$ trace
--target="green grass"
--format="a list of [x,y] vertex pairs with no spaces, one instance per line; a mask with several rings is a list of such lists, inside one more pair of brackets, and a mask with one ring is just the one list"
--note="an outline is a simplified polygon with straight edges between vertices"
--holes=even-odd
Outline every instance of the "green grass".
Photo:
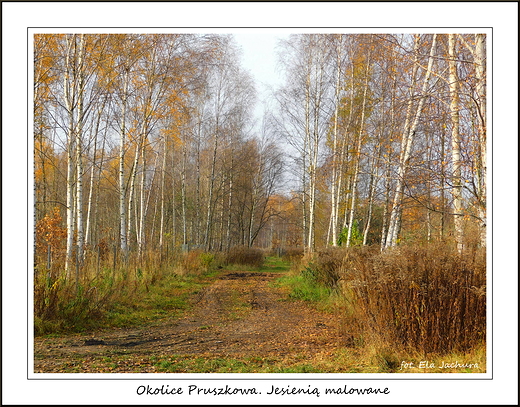
[[243,264],[233,264],[225,266],[225,271],[236,271],[257,272],[261,273],[276,272],[287,272],[290,270],[291,264],[290,262],[286,261],[279,257],[266,257],[262,265],[258,266]]
[[138,298],[130,296],[112,307],[107,313],[105,324],[108,326],[119,327],[126,327],[145,324],[154,322],[164,318],[179,318],[183,313],[191,308],[190,298],[208,284],[216,274],[214,273],[207,273],[201,276],[181,276],[171,275],[158,282],[152,286]]
[[261,358],[263,357],[235,358],[210,358],[198,357],[194,358],[183,355],[175,355],[168,358],[154,361],[154,365],[159,372],[178,373],[248,373],[316,373],[325,372],[319,367],[314,366],[308,362],[288,363],[284,358],[271,357]]
[[286,272],[290,270],[291,264],[290,262],[285,260],[280,257],[267,257],[264,262],[264,264],[261,269],[264,271],[282,272]]
[[[138,269],[135,273],[122,269],[115,273],[106,267],[89,286],[82,289],[80,296],[75,296],[74,291],[60,280],[55,295],[59,309],[52,317],[40,317],[35,315],[34,331],[36,335],[49,335],[70,332],[82,332],[98,329],[108,329],[112,327],[130,327],[156,323],[165,318],[178,318],[191,308],[191,298],[208,285],[214,282],[221,274],[233,271],[264,272],[287,272],[291,264],[276,257],[267,257],[261,266],[241,265],[231,265],[224,268],[212,268],[202,272],[179,274],[164,272],[152,278],[152,272]],[[232,310],[234,319],[244,317],[244,310],[239,307]]]
[[287,274],[279,278],[273,282],[274,285],[280,287],[285,287],[289,291],[287,300],[300,300],[308,302],[315,307],[323,311],[333,311],[335,307],[341,299],[335,291],[317,282],[308,276],[304,271],[298,274]]

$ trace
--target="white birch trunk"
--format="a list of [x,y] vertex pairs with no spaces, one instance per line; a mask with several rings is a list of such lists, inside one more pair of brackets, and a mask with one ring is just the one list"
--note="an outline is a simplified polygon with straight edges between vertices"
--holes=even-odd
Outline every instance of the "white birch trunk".
[[64,103],[66,108],[68,121],[67,144],[67,188],[66,195],[67,215],[66,217],[67,231],[65,270],[67,279],[71,277],[71,268],[73,247],[74,229],[74,189],[75,181],[74,150],[75,138],[74,134],[75,124],[74,125],[75,93],[74,78],[71,78],[71,73],[73,69],[71,66],[71,58],[70,54],[73,48],[75,49],[75,38],[73,35],[74,45],[69,35],[66,39],[66,51],[64,81]]
[[348,226],[346,246],[350,247],[352,233],[352,229],[354,224],[354,217],[356,205],[357,191],[357,187],[359,175],[361,158],[361,152],[365,119],[366,104],[366,100],[369,84],[370,53],[367,58],[365,76],[365,87],[364,87],[362,103],[360,125],[356,154],[357,155],[355,168],[353,176],[351,197],[351,203]]
[[476,89],[478,97],[479,125],[479,135],[480,157],[479,164],[480,180],[479,191],[480,195],[479,200],[479,216],[481,220],[480,241],[482,247],[486,247],[486,238],[487,234],[486,230],[487,218],[486,214],[487,210],[486,204],[487,200],[487,114],[486,91],[486,55],[485,46],[486,34],[475,34],[475,49],[474,58],[477,82]]
[[129,246],[131,240],[132,224],[132,218],[134,209],[134,205],[135,185],[137,172],[139,163],[140,151],[140,143],[137,143],[136,148],[132,170],[130,176],[130,182],[128,194],[128,212],[127,210],[128,218],[127,236],[126,241]]
[[[92,209],[93,214],[96,224],[97,224],[99,217],[98,213],[100,194],[101,184],[100,179],[101,181],[101,176],[103,169],[105,149],[106,139],[107,139],[108,127],[105,127],[105,131],[103,137],[102,145],[101,150],[101,156],[98,164],[97,179],[95,198],[93,205],[93,211]],[[91,234],[96,237],[95,241],[99,242],[99,233],[93,234],[97,232],[97,228],[92,228]],[[92,224],[95,224],[93,219]]]
[[[351,194],[350,192],[352,177],[347,173],[348,169],[348,163],[350,159],[349,152],[349,140],[350,142],[348,127],[347,127],[341,144],[340,157],[340,164],[337,190],[336,205],[336,230],[339,225],[339,211],[341,202],[345,202],[345,208],[341,225],[341,231],[347,226],[348,222],[347,220],[349,212],[347,208]],[[354,64],[351,64],[350,77],[350,86],[352,94],[350,98],[349,115],[346,121],[347,124],[352,122],[352,118],[354,107],[354,95],[353,91],[354,87]],[[342,200],[342,190],[343,182],[346,177],[346,192]]]
[[74,203],[75,191],[74,187],[75,183],[74,158],[73,153],[73,132],[69,130],[68,138],[67,159],[67,190],[66,194],[67,210],[66,222],[67,228],[66,254],[65,267],[67,278],[71,278],[71,268],[74,237]]
[[[144,208],[142,215],[141,223],[142,249],[144,250],[147,242],[152,242],[154,228],[152,226],[150,235],[148,239],[146,239],[146,230],[145,225],[147,216],[150,206],[150,202],[157,172],[158,164],[159,154],[156,154],[155,159],[153,166],[152,176],[150,181],[150,185],[147,191],[146,196]],[[156,210],[158,205],[155,205],[155,209],[153,219],[155,219]],[[152,223],[155,224],[155,222]]]
[[201,235],[202,237],[201,228],[201,166],[200,149],[201,139],[202,129],[201,131],[202,123],[202,118],[198,122],[198,129],[196,149],[196,194],[195,217],[195,224],[196,242],[197,246],[201,244]]
[[172,183],[171,189],[172,209],[172,238],[173,244],[175,247],[177,240],[177,217],[176,213],[177,209],[176,200],[176,188],[175,165],[175,145],[176,144],[172,143],[172,151],[171,155],[172,159],[171,161]]
[[187,206],[186,199],[186,176],[187,154],[187,150],[186,143],[184,143],[182,152],[183,154],[183,158],[181,174],[181,194],[182,216],[183,240],[183,245],[186,245],[188,243],[187,230],[187,211],[186,204]]
[[204,242],[207,251],[211,250],[211,225],[213,217],[212,209],[213,205],[212,205],[214,189],[215,178],[216,168],[216,164],[218,145],[218,121],[214,139],[210,176],[208,190],[208,198],[206,210],[206,224]]
[[229,250],[231,246],[231,235],[232,213],[233,192],[234,184],[234,177],[233,173],[234,165],[234,148],[232,148],[231,155],[231,168],[229,176],[229,182],[228,186],[229,190],[228,195],[228,212],[227,216],[226,237],[226,249]]
[[[332,245],[337,247],[337,232],[338,206],[337,204],[339,192],[337,188],[339,168],[338,167],[339,163],[338,156],[338,119],[340,104],[341,64],[341,55],[340,46],[338,46],[336,52],[337,52],[336,67],[335,99],[335,106],[333,124],[333,138],[332,161],[331,195],[331,218],[329,224],[329,231],[331,228],[332,234]],[[329,240],[329,232],[327,238]]]
[[463,249],[463,225],[462,202],[461,160],[459,126],[459,106],[458,79],[456,58],[455,45],[455,36],[448,33],[449,72],[450,108],[450,113],[452,125],[451,140],[452,177],[452,187],[451,191],[453,199],[454,222],[455,234],[455,239],[458,253],[462,253]]
[[126,196],[125,165],[126,135],[126,120],[127,102],[129,78],[129,68],[125,68],[122,105],[121,130],[119,152],[119,201],[120,239],[120,247],[124,257],[126,258],[128,254],[128,238],[127,234],[128,232],[127,228],[128,212],[126,210]]
[[144,246],[144,221],[146,209],[145,202],[146,175],[146,161],[145,148],[141,148],[141,152],[142,158],[141,160],[142,164],[142,168],[140,189],[139,220],[137,230],[138,259],[140,259],[142,255]]
[[312,145],[310,146],[311,158],[309,180],[309,232],[307,245],[309,252],[314,251],[315,239],[315,229],[316,199],[317,176],[320,141],[320,125],[319,121],[321,109],[323,87],[323,62],[319,56],[315,63],[317,64],[316,68],[315,85],[315,95],[313,99],[313,118]]
[[102,106],[98,112],[98,117],[96,122],[96,126],[93,139],[94,139],[93,154],[91,169],[90,174],[90,180],[88,197],[87,210],[86,220],[85,235],[85,240],[86,244],[91,244],[91,217],[93,202],[93,196],[95,177],[96,160],[97,150],[97,137],[99,130],[100,120],[104,105],[104,102]]
[[[372,168],[371,172],[369,189],[368,208],[367,220],[366,221],[363,233],[363,246],[367,245],[367,239],[368,235],[371,225],[373,210],[374,197],[375,193],[375,188],[377,183],[376,179],[378,175],[377,173],[376,160],[374,159],[372,164]],[[381,146],[380,149],[381,152]]]
[[128,197],[128,220],[127,239],[128,245],[130,242],[130,238],[132,230],[132,216],[134,217],[135,227],[135,242],[139,247],[140,236],[139,238],[140,224],[139,208],[135,203],[135,188],[139,166],[142,165],[144,171],[145,166],[141,159],[145,157],[143,152],[145,143],[147,128],[146,122],[147,118],[146,109],[145,110],[144,116],[140,131],[139,139],[136,145],[136,148],[132,170],[130,177],[130,187]]
[[386,165],[385,178],[385,203],[383,209],[383,213],[382,218],[383,220],[381,236],[381,246],[380,248],[382,252],[386,246],[387,232],[387,224],[388,210],[390,203],[390,192],[391,188],[390,183],[390,172],[391,168],[390,164],[390,160],[388,157],[388,161]]
[[81,267],[83,265],[84,257],[84,243],[83,188],[83,174],[84,170],[83,163],[83,139],[84,111],[85,74],[84,57],[85,47],[84,38],[84,34],[80,34],[80,39],[78,59],[78,114],[76,128],[76,150],[77,180],[76,184],[77,190],[76,196],[77,202],[77,246],[78,254],[77,258]]
[[164,233],[165,211],[165,189],[166,167],[167,145],[167,141],[166,136],[164,136],[163,145],[163,151],[161,171],[161,182],[160,215],[160,222],[159,243],[159,247],[162,255],[162,251],[164,242]]
[[[397,243],[398,235],[400,230],[400,226],[402,211],[402,202],[405,182],[404,182],[407,171],[413,143],[417,126],[419,121],[426,96],[426,93],[433,65],[435,52],[436,40],[436,34],[434,34],[430,51],[427,70],[424,79],[418,105],[413,122],[408,129],[411,116],[411,107],[412,101],[410,98],[404,128],[403,137],[401,145],[401,153],[394,198],[390,217],[388,233],[385,244],[385,248],[394,247]],[[416,60],[414,63],[414,70],[417,69],[417,56],[419,41],[419,37],[417,37],[415,43]],[[415,74],[414,72],[411,89],[415,86]]]
[[310,92],[309,94],[310,79],[307,75],[305,98],[305,130],[303,147],[302,154],[302,224],[303,232],[302,243],[305,249],[308,250],[307,243],[308,224],[307,223],[307,173],[308,169],[307,164],[307,156],[310,143]]

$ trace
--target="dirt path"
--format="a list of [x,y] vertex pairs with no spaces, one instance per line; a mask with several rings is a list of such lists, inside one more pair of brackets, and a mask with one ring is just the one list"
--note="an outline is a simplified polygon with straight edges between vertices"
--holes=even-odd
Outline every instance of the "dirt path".
[[156,361],[166,356],[247,358],[256,357],[314,357],[318,354],[331,354],[341,343],[337,319],[333,315],[319,312],[300,301],[289,301],[286,290],[270,284],[280,273],[228,272],[197,295],[193,309],[184,317],[175,321],[164,321],[151,327],[107,331],[86,335],[73,335],[56,338],[35,338],[34,372],[158,372]]

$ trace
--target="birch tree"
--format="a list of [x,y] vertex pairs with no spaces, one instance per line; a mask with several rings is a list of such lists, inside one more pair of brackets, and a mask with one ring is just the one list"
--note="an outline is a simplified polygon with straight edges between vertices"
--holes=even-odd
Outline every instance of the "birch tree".
[[459,83],[457,71],[455,34],[448,34],[449,75],[450,109],[450,113],[452,125],[451,138],[452,176],[452,189],[451,189],[453,200],[455,239],[458,253],[462,253],[463,247],[463,232],[462,193],[461,164],[461,159],[459,127]]
[[478,96],[477,102],[477,107],[479,115],[479,139],[480,153],[478,165],[479,177],[479,212],[481,220],[481,235],[480,239],[482,247],[486,247],[486,231],[487,217],[486,213],[487,191],[487,117],[486,86],[487,82],[486,77],[486,38],[485,34],[475,34],[475,66],[477,83],[476,92]]
[[65,59],[63,93],[63,100],[68,119],[67,134],[67,214],[67,244],[65,269],[69,278],[72,256],[75,230],[77,230],[77,258],[83,260],[84,237],[83,230],[83,202],[82,198],[83,192],[82,181],[83,171],[82,148],[82,134],[84,118],[85,68],[84,62],[85,44],[85,35],[72,34],[65,37]]
[[357,137],[356,160],[352,183],[351,202],[349,214],[348,229],[346,242],[346,246],[349,247],[351,242],[352,233],[354,224],[354,215],[356,206],[356,202],[358,182],[361,160],[361,150],[363,143],[365,128],[365,118],[367,114],[367,95],[369,88],[369,79],[371,50],[369,48],[365,63],[364,82],[363,93],[361,105],[361,114],[359,127],[359,131]]
[[403,194],[405,183],[405,177],[407,172],[409,160],[411,155],[414,138],[427,94],[428,86],[432,70],[435,54],[436,38],[436,34],[433,34],[431,47],[428,59],[428,63],[424,77],[421,92],[417,95],[418,101],[414,116],[412,118],[412,110],[415,82],[415,78],[419,65],[419,48],[421,37],[420,35],[415,35],[414,44],[414,60],[412,76],[412,81],[410,87],[410,94],[401,143],[401,149],[395,189],[387,236],[385,243],[385,249],[396,245],[400,229],[400,221],[402,214],[402,206]]
[[299,167],[298,172],[300,177],[303,243],[307,251],[313,251],[315,243],[316,199],[318,169],[321,164],[322,150],[326,132],[329,128],[330,118],[334,107],[326,102],[330,96],[332,88],[330,82],[329,55],[330,47],[326,44],[325,36],[318,34],[292,35],[289,40],[283,42],[286,52],[282,60],[287,72],[287,83],[276,96],[280,107],[279,130],[290,144],[295,148],[298,154],[296,161]]
[[212,238],[216,204],[218,200],[216,194],[218,171],[218,160],[219,152],[225,147],[221,144],[225,141],[227,135],[233,132],[234,122],[241,109],[247,108],[240,103],[247,103],[247,99],[241,100],[239,95],[247,95],[250,91],[247,86],[249,80],[241,70],[238,61],[237,49],[230,38],[223,38],[218,51],[215,56],[219,62],[212,67],[209,78],[210,82],[210,112],[212,120],[209,126],[211,145],[207,196],[204,237],[203,243],[208,251],[212,246]]

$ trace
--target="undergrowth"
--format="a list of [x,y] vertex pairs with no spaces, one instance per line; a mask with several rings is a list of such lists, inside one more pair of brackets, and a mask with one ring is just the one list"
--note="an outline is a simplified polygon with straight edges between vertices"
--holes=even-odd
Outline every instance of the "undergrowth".
[[35,267],[34,282],[34,335],[70,332],[80,332],[93,329],[114,326],[120,327],[149,323],[166,316],[173,317],[189,307],[189,296],[198,292],[218,270],[219,263],[216,254],[197,251],[178,253],[174,260],[164,261],[157,255],[152,254],[139,262],[134,259],[127,259],[126,262],[109,259],[102,264],[86,261],[82,268],[78,268],[78,275],[67,276],[61,264],[53,264],[51,268],[40,265]]
[[261,267],[264,262],[265,256],[264,252],[260,249],[241,246],[237,246],[230,249],[228,253],[225,256],[225,264],[230,265],[250,266],[255,267]]
[[252,248],[239,247],[231,249],[228,253],[210,253],[199,250],[171,253],[169,257],[153,252],[145,253],[141,259],[130,257],[124,260],[108,252],[105,257],[99,257],[99,253],[90,253],[80,269],[73,266],[73,271],[68,277],[63,269],[63,263],[55,262],[49,267],[43,263],[35,267],[34,280],[34,335],[40,335],[73,332],[81,332],[98,328],[119,327],[147,324],[166,317],[176,317],[190,307],[189,297],[200,291],[203,286],[211,283],[224,268],[231,270],[235,268],[242,270],[249,269],[256,271],[283,271],[287,269],[287,262],[271,258],[265,259],[264,251]]
[[378,248],[360,247],[343,249],[329,248],[304,257],[297,263],[292,274],[281,281],[291,286],[290,297],[315,302],[323,307],[335,310],[342,320],[348,345],[353,346],[371,347],[379,350],[380,357],[388,362],[388,369],[394,369],[394,362],[384,356],[387,349],[399,349],[411,354],[418,353],[422,355],[435,354],[439,355],[457,352],[469,352],[485,345],[486,329],[486,265],[485,250],[476,250],[460,255],[445,245],[431,244],[423,246],[404,246],[380,253]]
[[163,354],[151,353],[147,355],[134,355],[128,352],[122,352],[106,357],[86,360],[78,357],[78,361],[71,361],[63,368],[63,372],[141,372],[180,373],[485,373],[487,369],[485,347],[481,346],[465,353],[455,352],[442,355],[427,355],[388,348],[378,348],[373,345],[362,348],[343,347],[333,351],[281,355],[245,356],[237,355],[233,357],[208,354],[197,356],[189,354]]

